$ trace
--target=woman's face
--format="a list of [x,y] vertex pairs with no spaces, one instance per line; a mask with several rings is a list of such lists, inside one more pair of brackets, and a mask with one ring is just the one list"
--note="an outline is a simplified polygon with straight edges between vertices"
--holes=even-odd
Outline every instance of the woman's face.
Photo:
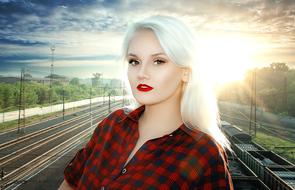
[[130,42],[129,47],[127,54],[128,66],[128,77],[131,87],[133,95],[138,102],[143,105],[151,105],[160,103],[168,100],[173,101],[171,102],[180,100],[181,90],[181,84],[183,73],[183,69],[178,66],[171,61],[165,53],[160,44],[157,38],[151,30],[140,30],[135,33]]

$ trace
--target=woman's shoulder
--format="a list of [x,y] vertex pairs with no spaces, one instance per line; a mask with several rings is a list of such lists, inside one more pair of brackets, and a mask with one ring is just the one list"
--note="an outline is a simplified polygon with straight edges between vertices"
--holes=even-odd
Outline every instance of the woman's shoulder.
[[193,149],[192,150],[193,154],[194,154],[199,157],[205,157],[207,161],[209,161],[215,158],[215,159],[219,159],[226,160],[226,156],[227,157],[224,149],[212,136],[204,132],[200,131],[197,130],[197,131],[191,133],[190,138],[191,136],[191,141],[193,145]]
[[119,122],[124,120],[125,118],[129,116],[132,111],[135,111],[131,108],[127,107],[122,107],[114,109],[111,113],[109,113],[105,119],[109,121],[113,121],[117,123],[119,123]]
[[106,117],[106,119],[118,122],[119,121],[126,117],[129,111],[127,108],[123,107],[119,108],[117,108],[111,111]]

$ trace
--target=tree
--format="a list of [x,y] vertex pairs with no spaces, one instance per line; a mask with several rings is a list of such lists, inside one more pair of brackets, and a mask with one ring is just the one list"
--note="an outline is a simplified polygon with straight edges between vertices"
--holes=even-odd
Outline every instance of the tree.
[[34,88],[29,88],[31,89],[26,89],[25,96],[26,107],[31,107],[32,105],[36,105],[38,102],[38,96]]
[[286,63],[274,62],[273,64],[272,62],[270,66],[273,71],[280,71],[285,72],[289,70],[289,68],[287,64]]
[[4,84],[2,88],[2,93],[1,91],[2,97],[3,107],[1,108],[7,108],[14,105],[14,101],[16,97],[15,96],[14,90],[15,88],[11,87],[14,85],[8,84]]
[[98,88],[100,85],[100,81],[102,74],[100,73],[94,73],[93,76],[94,78],[92,80],[92,84],[94,88]]
[[24,76],[25,79],[32,79],[32,75],[28,73],[25,73]]
[[49,89],[45,87],[40,86],[38,92],[37,90],[38,100],[38,104],[44,105],[42,104],[48,103],[49,99]]
[[70,80],[70,82],[71,85],[74,85],[78,86],[80,83],[79,78],[76,78],[76,77]]

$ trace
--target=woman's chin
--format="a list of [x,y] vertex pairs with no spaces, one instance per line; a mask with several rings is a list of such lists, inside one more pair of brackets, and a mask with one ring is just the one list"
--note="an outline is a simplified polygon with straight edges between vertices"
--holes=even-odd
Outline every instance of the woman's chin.
[[147,98],[141,98],[143,97],[137,98],[135,96],[135,100],[141,105],[152,105],[157,103],[158,101],[153,98],[149,98],[145,97]]

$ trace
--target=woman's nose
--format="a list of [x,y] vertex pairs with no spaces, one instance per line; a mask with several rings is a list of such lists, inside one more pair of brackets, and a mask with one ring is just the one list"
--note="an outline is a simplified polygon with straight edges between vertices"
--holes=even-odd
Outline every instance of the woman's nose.
[[141,66],[139,70],[137,76],[138,74],[138,78],[141,80],[146,79],[150,78],[149,77],[148,69],[146,64],[141,64]]

